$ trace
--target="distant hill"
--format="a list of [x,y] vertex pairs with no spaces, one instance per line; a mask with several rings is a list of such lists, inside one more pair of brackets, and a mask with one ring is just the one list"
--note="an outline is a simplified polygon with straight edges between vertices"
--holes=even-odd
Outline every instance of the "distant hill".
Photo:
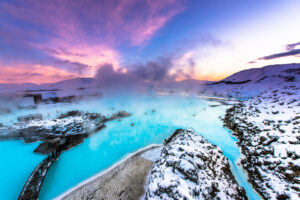
[[31,88],[34,89],[39,87],[39,85],[31,83],[15,84],[10,84],[0,83],[0,92],[10,91],[10,92],[22,90],[26,90]]
[[15,84],[10,84],[0,83],[0,92],[12,92],[30,90],[57,90],[70,89],[74,89],[87,88],[93,86],[96,82],[97,81],[93,78],[73,78],[75,79],[71,79],[60,81],[55,83],[51,83],[41,84],[40,85],[31,83]]
[[[277,87],[283,85],[300,85],[300,64],[291,64],[271,65],[260,68],[254,68],[240,71],[220,81],[216,82],[201,80],[194,80],[192,79],[180,81],[166,81],[151,83],[143,83],[135,84],[138,88],[147,92],[151,90],[157,92],[178,92],[182,91],[206,93],[212,95],[242,97],[250,97],[259,93],[269,88]],[[105,88],[105,86],[102,87],[96,78],[75,78],[73,79],[65,80],[54,83],[43,84],[39,85],[30,83],[18,84],[0,84],[0,93],[9,93],[28,90],[58,90],[62,91],[73,90],[78,90],[98,88]]]
[[221,82],[229,82],[236,83],[241,82],[239,83],[245,82],[258,83],[263,82],[274,81],[274,79],[276,79],[285,81],[296,81],[297,78],[299,78],[300,72],[300,64],[297,64],[293,63],[293,64],[271,65],[260,68],[253,68],[245,70],[243,70],[232,75],[222,80]]
[[300,85],[300,64],[293,63],[291,64],[271,65],[260,68],[254,68],[240,71],[222,80],[217,82],[211,83],[201,88],[202,93],[211,95],[216,96],[230,96],[240,98],[249,98],[268,90],[275,90],[281,87],[287,86],[291,86],[296,87]]
[[[29,90],[60,90],[79,89],[101,87],[100,83],[98,83],[97,79],[93,78],[73,78],[75,79],[71,79],[60,81],[55,83],[51,83],[41,84],[39,85],[30,83],[20,84],[0,84],[0,92],[9,92]],[[139,87],[144,87],[146,88],[150,86],[148,85],[152,85],[158,88],[167,89],[174,89],[174,90],[178,89],[182,90],[189,89],[196,89],[200,87],[201,85],[206,84],[211,82],[209,81],[197,80],[189,79],[191,80],[175,81],[171,81],[155,83],[152,84],[150,83],[139,84]]]
[[63,88],[72,88],[76,89],[79,88],[88,87],[94,84],[95,83],[95,79],[93,78],[73,78],[75,79],[71,79],[60,81],[55,83],[41,84],[40,87],[45,89],[48,88],[54,88],[58,89]]

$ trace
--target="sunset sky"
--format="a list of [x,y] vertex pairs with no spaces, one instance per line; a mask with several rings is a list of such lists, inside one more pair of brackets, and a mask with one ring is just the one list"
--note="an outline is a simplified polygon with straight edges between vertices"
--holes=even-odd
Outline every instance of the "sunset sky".
[[240,70],[272,64],[300,62],[300,1],[294,0],[181,0],[111,0],[94,1],[54,0],[49,1],[31,0],[0,0],[0,83],[43,83],[54,82],[77,77],[94,77],[102,66],[111,65],[117,73],[126,73],[134,68],[147,67],[149,63],[165,63],[160,60],[168,60],[168,74],[178,80],[189,78],[207,80],[219,80]]

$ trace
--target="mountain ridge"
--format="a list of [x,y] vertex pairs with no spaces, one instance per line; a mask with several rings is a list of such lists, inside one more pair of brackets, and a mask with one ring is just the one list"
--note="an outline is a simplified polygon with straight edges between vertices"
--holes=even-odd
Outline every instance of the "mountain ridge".
[[[204,80],[188,79],[180,81],[163,81],[156,85],[166,89],[180,88],[184,89],[201,87],[201,85],[237,84],[238,85],[242,84],[245,85],[252,83],[257,83],[268,84],[284,80],[285,81],[300,81],[300,76],[296,76],[300,74],[300,63],[290,63],[288,64],[283,64],[269,65],[258,68],[253,68],[242,70],[231,75],[219,81],[210,81]],[[101,87],[98,82],[96,78],[80,78],[74,78],[52,83],[36,84],[32,83],[12,84],[0,83],[0,92],[7,92],[31,90],[45,90],[71,88],[75,89],[82,88],[97,87]],[[145,83],[145,85],[149,85],[149,83]]]

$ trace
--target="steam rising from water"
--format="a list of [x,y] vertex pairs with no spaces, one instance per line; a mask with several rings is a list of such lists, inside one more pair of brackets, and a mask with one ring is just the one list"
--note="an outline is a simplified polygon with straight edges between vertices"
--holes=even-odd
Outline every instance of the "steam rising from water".
[[187,66],[187,70],[183,71],[181,68],[177,69],[177,67],[171,57],[167,57],[165,58],[160,58],[154,61],[146,62],[148,63],[137,64],[125,68],[126,73],[119,69],[115,70],[113,64],[105,64],[100,66],[95,76],[98,85],[102,87],[113,87],[122,88],[126,87],[131,88],[138,88],[142,86],[151,85],[158,85],[164,82],[171,82],[175,81],[179,79],[191,79],[194,71],[195,64],[193,60],[189,60],[189,65]]

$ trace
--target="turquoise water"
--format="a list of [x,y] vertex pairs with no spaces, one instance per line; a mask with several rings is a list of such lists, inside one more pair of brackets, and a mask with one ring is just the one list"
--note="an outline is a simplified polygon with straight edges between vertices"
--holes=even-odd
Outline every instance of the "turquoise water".
[[[43,185],[40,195],[40,199],[51,199],[59,195],[84,180],[98,173],[112,165],[123,158],[130,153],[150,144],[159,144],[177,128],[188,128],[192,127],[211,142],[221,148],[230,161],[233,172],[237,179],[240,185],[246,189],[247,194],[250,199],[259,199],[259,197],[253,190],[247,181],[246,173],[239,167],[235,163],[241,155],[239,149],[235,144],[236,139],[230,135],[229,131],[223,127],[222,122],[219,117],[224,115],[228,106],[209,107],[210,104],[218,104],[194,97],[178,96],[159,96],[155,97],[143,96],[120,97],[119,96],[70,105],[50,106],[42,106],[35,110],[22,110],[0,118],[0,122],[12,123],[18,115],[22,115],[32,113],[42,113],[46,117],[53,118],[61,112],[73,109],[78,109],[93,112],[98,112],[106,114],[110,114],[119,110],[123,110],[133,113],[131,117],[122,119],[121,121],[114,121],[107,123],[107,127],[89,138],[82,144],[66,152],[62,153],[58,161],[53,164],[50,169]],[[1,199],[16,199],[18,196],[27,178],[35,167],[44,157],[31,152],[38,145],[37,143],[29,144],[24,144],[19,141],[0,141],[0,151],[2,155],[2,159],[0,167],[0,193]]]
[[45,156],[37,155],[32,153],[35,148],[37,147],[38,143],[32,144],[28,144],[24,145],[21,141],[0,141],[0,153],[1,157],[0,166],[0,199],[8,200],[12,200],[17,199],[19,194],[23,188],[24,184],[28,177],[37,165],[43,160]]

